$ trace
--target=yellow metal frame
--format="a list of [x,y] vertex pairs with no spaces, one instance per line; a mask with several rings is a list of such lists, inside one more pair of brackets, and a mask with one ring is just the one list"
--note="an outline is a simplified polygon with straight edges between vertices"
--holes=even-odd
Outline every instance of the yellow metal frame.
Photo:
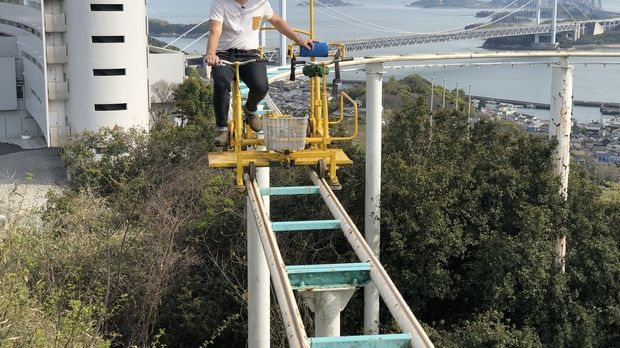
[[[349,165],[353,163],[341,149],[328,147],[334,142],[352,141],[357,137],[359,128],[359,112],[357,103],[343,91],[340,95],[340,116],[335,122],[329,119],[327,84],[327,75],[323,73],[310,79],[311,94],[308,125],[309,129],[305,149],[300,151],[282,152],[252,150],[247,147],[265,146],[265,141],[261,139],[248,127],[244,127],[239,72],[240,65],[238,61],[233,66],[235,70],[235,77],[232,87],[232,118],[229,122],[231,151],[215,152],[209,153],[209,166],[220,168],[236,168],[235,183],[241,190],[244,186],[244,168],[249,167],[251,163],[256,167],[267,167],[272,165],[291,166],[307,166],[318,165],[321,161],[325,166],[327,179],[335,186],[339,185],[337,170],[340,165]],[[346,100],[353,105],[355,126],[353,134],[347,137],[331,137],[329,126],[340,124],[344,119],[344,105]],[[295,31],[314,37],[314,26],[313,1],[310,1],[311,7],[311,30],[307,32],[298,29]],[[340,44],[335,44],[340,50],[344,55],[344,46]],[[319,64],[325,73],[327,64],[324,62]],[[283,115],[266,115],[266,117],[279,117]]]

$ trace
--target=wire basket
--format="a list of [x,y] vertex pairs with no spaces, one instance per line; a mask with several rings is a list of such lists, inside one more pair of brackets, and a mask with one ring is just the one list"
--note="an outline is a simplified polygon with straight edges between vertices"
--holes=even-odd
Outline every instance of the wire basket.
[[307,117],[264,117],[264,138],[267,149],[273,151],[282,151],[289,150],[294,151],[303,150],[305,146],[308,120]]

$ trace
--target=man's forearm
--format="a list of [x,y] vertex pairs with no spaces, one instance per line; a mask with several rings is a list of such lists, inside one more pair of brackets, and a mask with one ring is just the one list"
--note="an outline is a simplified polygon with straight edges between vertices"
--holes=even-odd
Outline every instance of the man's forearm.
[[219,42],[219,38],[221,34],[217,32],[212,32],[209,36],[207,48],[207,55],[210,54],[215,54],[217,51],[218,46]]

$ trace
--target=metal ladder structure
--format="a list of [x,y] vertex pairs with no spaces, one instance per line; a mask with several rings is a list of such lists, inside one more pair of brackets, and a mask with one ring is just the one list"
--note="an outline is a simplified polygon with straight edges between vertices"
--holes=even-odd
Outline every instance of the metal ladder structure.
[[[268,265],[272,284],[286,330],[289,346],[294,348],[397,347],[433,347],[432,343],[417,320],[381,264],[325,180],[320,178],[314,171],[308,171],[314,186],[260,188],[256,180],[251,181],[247,174],[245,180],[249,201],[249,206],[254,216],[260,239]],[[340,228],[361,262],[350,264],[285,265],[277,241],[276,233],[302,231],[327,230]],[[402,333],[396,334],[349,336],[340,337],[340,314],[356,290],[372,282],[376,286],[385,304],[400,327]],[[295,221],[274,222],[270,220],[270,215],[263,202],[263,196],[297,196],[300,195],[320,195],[333,215],[333,220]],[[308,338],[293,291],[297,291],[303,300],[315,314],[315,337]]]

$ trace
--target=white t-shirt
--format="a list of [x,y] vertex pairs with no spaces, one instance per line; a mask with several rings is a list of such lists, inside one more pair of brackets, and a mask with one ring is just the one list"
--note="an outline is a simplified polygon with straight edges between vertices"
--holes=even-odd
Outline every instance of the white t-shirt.
[[250,0],[243,6],[234,0],[214,0],[210,13],[209,19],[223,23],[221,36],[219,40],[218,51],[224,51],[232,48],[246,50],[257,49],[259,44],[259,31],[262,20],[269,20],[273,15],[273,10],[270,4],[267,0]]

